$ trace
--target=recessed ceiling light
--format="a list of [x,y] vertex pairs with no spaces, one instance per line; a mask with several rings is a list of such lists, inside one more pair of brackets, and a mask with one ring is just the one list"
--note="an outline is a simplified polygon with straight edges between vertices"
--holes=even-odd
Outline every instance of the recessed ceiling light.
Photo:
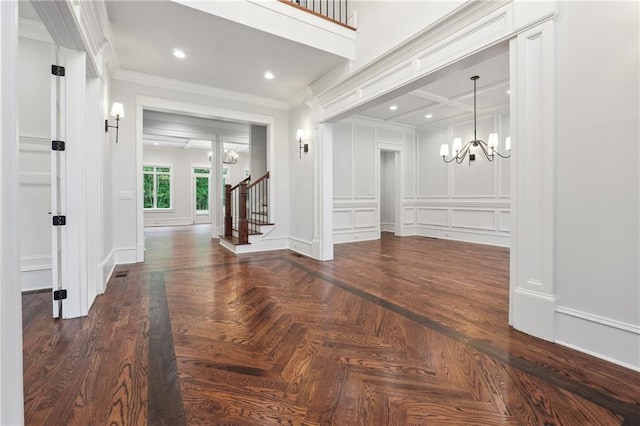
[[429,119],[433,117],[433,116],[432,114],[428,114],[424,116],[426,117],[425,118]]
[[510,89],[506,91],[507,94],[511,94],[511,90]]
[[271,80],[269,79],[274,79],[274,74],[272,72],[268,71],[266,71],[264,75],[264,78],[268,79]]
[[175,48],[173,50],[173,55],[177,58],[182,59],[186,58],[186,55],[182,50]]
[[398,109],[398,106],[396,105],[391,105],[389,108],[389,110],[394,111]]
[[157,146],[160,144],[158,142],[154,142],[153,145]]

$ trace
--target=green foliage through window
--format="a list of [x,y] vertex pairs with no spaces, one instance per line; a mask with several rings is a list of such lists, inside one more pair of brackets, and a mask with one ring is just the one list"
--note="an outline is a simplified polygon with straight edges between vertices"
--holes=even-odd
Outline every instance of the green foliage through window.
[[143,166],[144,209],[167,209],[171,208],[171,167]]
[[196,179],[196,211],[208,211],[209,186],[209,177],[197,176]]

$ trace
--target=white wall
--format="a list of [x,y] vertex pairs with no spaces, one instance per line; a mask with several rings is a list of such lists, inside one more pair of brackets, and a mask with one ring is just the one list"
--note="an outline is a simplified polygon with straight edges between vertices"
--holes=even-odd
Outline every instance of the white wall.
[[[380,149],[391,149],[403,152],[406,144],[414,145],[415,131],[409,128],[380,123],[362,119],[351,119],[333,125],[333,219],[334,241],[338,243],[352,241],[376,239],[380,238]],[[402,194],[403,183],[397,181],[395,190],[397,194]],[[403,168],[409,157],[401,155]]]
[[400,4],[396,1],[357,0],[349,3],[349,15],[355,10],[357,18],[357,37],[355,41],[357,54],[352,64],[352,71],[357,70],[432,24],[465,2],[459,0],[443,1],[404,1]]
[[[238,161],[234,164],[230,164],[223,166],[229,169],[229,176],[231,185],[235,185],[246,178],[245,174],[245,170],[248,170],[250,173],[250,157],[249,153],[243,152],[238,152]],[[255,177],[259,178],[260,176]]]
[[253,181],[265,175],[268,170],[267,161],[268,156],[267,151],[267,130],[266,126],[256,125],[250,125],[250,150],[251,162],[250,171]]
[[51,189],[50,164],[50,105],[51,65],[55,62],[54,47],[51,43],[20,37],[18,55],[18,88],[20,151],[20,201],[19,205],[20,219],[20,231],[21,283],[23,291],[47,288],[51,288],[52,283],[51,270],[51,217],[48,213],[51,209],[50,193]]
[[[142,118],[137,116],[137,95],[166,100],[175,105],[185,105],[184,109],[189,109],[193,106],[202,106],[202,110],[217,110],[222,114],[229,110],[229,116],[239,112],[246,114],[257,114],[272,118],[274,125],[274,140],[269,142],[273,147],[273,154],[270,158],[271,179],[274,189],[273,195],[275,202],[271,211],[275,220],[275,228],[268,234],[274,244],[281,238],[286,247],[289,231],[289,215],[288,116],[287,110],[261,103],[252,103],[239,100],[218,97],[216,91],[204,87],[144,76],[139,79],[126,80],[116,74],[111,91],[113,100],[124,103],[126,118],[120,121],[120,141],[118,145],[114,145],[112,162],[114,170],[112,193],[114,208],[114,245],[123,260],[136,262],[135,250],[140,248],[136,233],[137,225],[136,194],[137,184],[136,151],[136,122]],[[122,200],[118,198],[121,191],[132,191],[134,195],[133,200]],[[247,98],[239,95],[238,99]]]
[[640,369],[640,351],[639,196],[639,56],[639,14],[637,2],[558,2],[556,69],[557,148],[556,153],[556,275],[557,297],[556,340]]
[[[455,135],[466,140],[473,139],[473,122],[468,120],[439,128],[419,131],[416,141],[415,130],[361,119],[334,124],[334,168],[333,172],[334,234],[336,242],[342,242],[378,238],[381,230],[394,230],[389,226],[395,213],[394,206],[387,203],[381,211],[383,200],[380,196],[392,193],[402,198],[401,235],[418,235],[508,246],[510,235],[510,160],[499,159],[490,164],[481,154],[472,165],[445,164],[439,155],[441,143],[450,143]],[[478,120],[478,137],[486,139],[490,132],[498,132],[503,144],[510,131],[508,112],[482,117]],[[401,151],[401,169],[402,182],[396,182],[395,188],[380,184],[384,170],[394,170],[394,152],[387,152],[381,164],[380,149],[389,148]]]
[[[314,191],[313,168],[317,145],[313,141],[315,133],[311,118],[311,110],[305,103],[292,108],[289,112],[289,119],[290,125],[287,140],[289,144],[290,183],[291,198],[290,213],[291,223],[290,227],[291,249],[311,256],[312,248],[314,204]],[[299,145],[296,135],[298,129],[303,129],[305,136],[302,143],[309,143],[309,152],[300,154]]]
[[145,165],[164,165],[172,167],[172,177],[173,183],[172,208],[164,210],[144,211],[144,226],[156,226],[189,225],[194,223],[193,216],[193,200],[192,167],[210,167],[209,158],[209,151],[195,149],[183,150],[156,148],[144,146],[143,161]]
[[[415,179],[408,174],[407,179],[415,181],[415,186],[408,184],[403,209],[403,233],[411,235],[420,235],[498,245],[509,246],[510,230],[510,159],[497,158],[492,162],[488,162],[478,147],[476,160],[471,164],[444,163],[439,155],[440,145],[447,143],[450,147],[454,137],[462,137],[463,143],[473,139],[473,121],[467,120],[463,122],[453,123],[445,127],[422,131],[418,133],[415,155],[407,156],[415,159]],[[490,132],[498,132],[500,140],[500,147],[504,147],[504,139],[510,135],[509,113],[500,113],[477,118],[477,137],[486,141]]]

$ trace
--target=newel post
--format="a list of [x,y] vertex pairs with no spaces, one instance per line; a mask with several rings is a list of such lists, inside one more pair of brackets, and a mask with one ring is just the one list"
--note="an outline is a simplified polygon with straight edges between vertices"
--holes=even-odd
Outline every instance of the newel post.
[[238,235],[239,243],[244,244],[248,243],[248,232],[247,209],[247,185],[246,181],[242,181],[239,186],[239,202],[238,208],[239,212]]
[[226,183],[224,191],[224,234],[227,238],[232,236],[232,222],[231,201],[232,198],[231,193],[231,185]]

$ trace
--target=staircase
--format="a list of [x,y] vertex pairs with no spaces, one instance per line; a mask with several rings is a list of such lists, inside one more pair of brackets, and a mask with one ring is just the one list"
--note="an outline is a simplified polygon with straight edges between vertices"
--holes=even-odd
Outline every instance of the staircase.
[[274,224],[269,221],[269,171],[265,175],[252,182],[250,176],[233,187],[229,184],[225,185],[224,198],[224,235],[220,239],[220,245],[236,253],[242,253],[262,250],[259,246],[263,236],[269,233],[274,228]]

